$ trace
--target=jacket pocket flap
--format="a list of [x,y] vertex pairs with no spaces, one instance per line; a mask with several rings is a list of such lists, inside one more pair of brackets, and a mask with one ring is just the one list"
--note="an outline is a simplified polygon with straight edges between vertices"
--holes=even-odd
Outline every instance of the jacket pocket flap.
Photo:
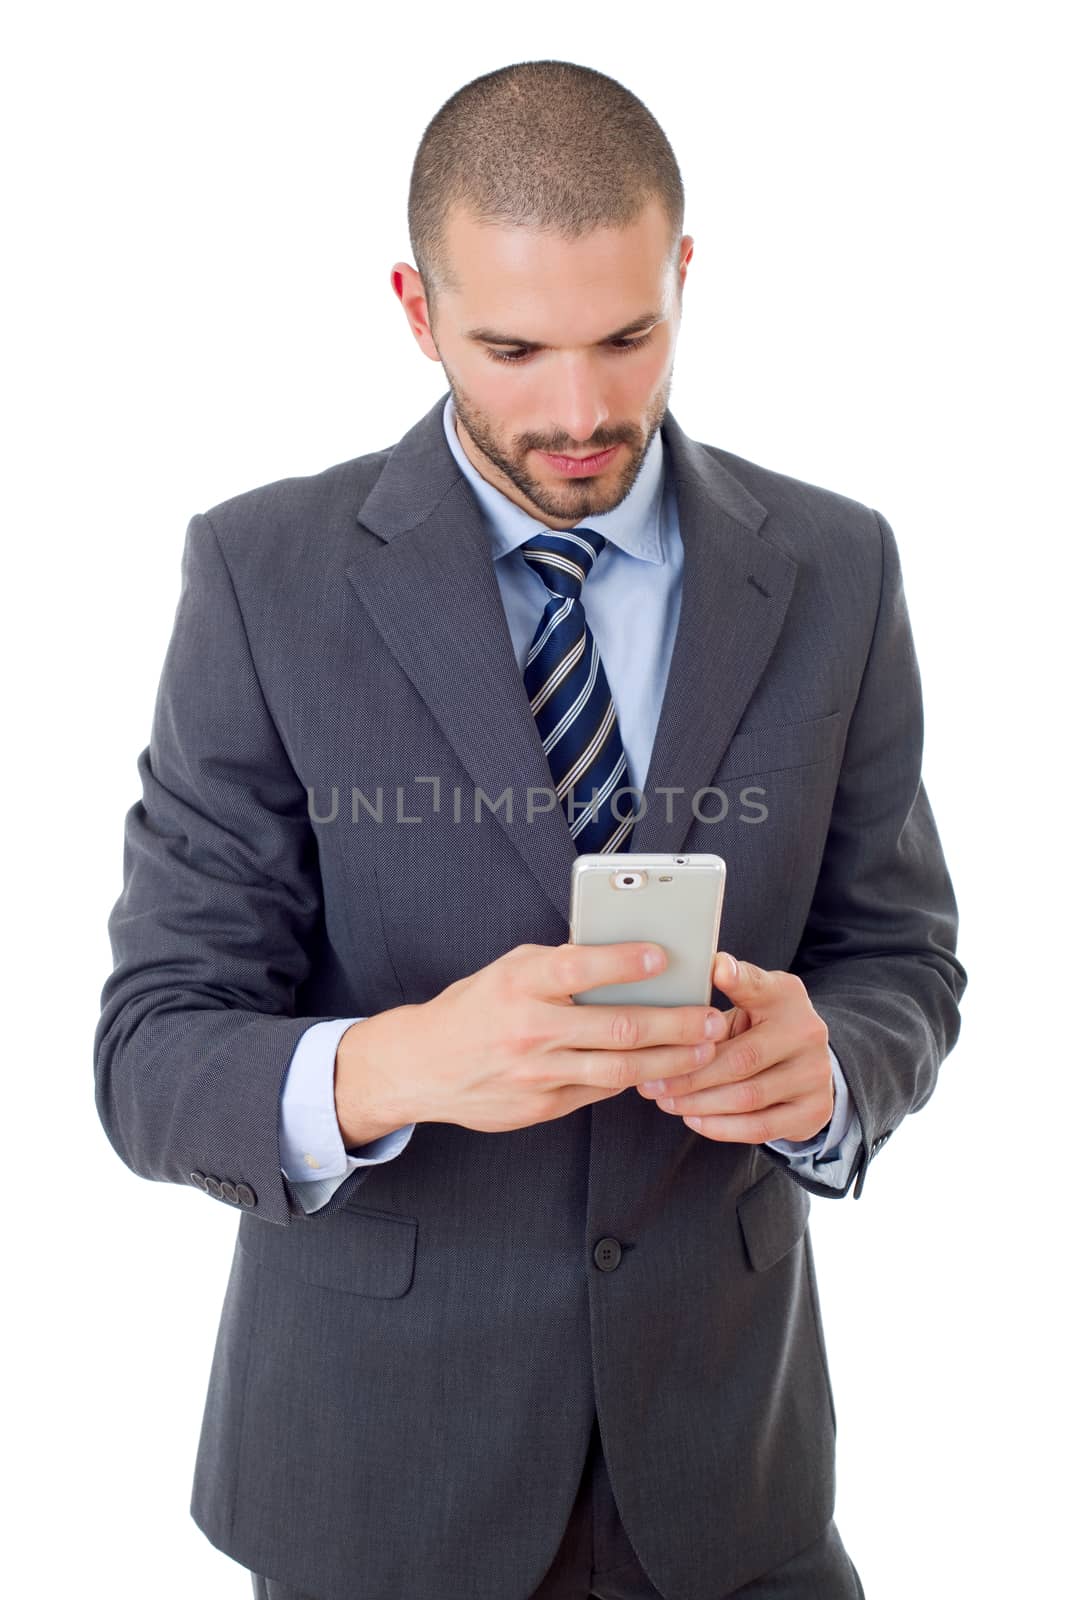
[[417,1230],[417,1218],[345,1205],[327,1217],[316,1219],[314,1215],[282,1227],[248,1215],[240,1220],[239,1243],[261,1266],[287,1273],[315,1287],[382,1298],[400,1297],[409,1289],[413,1277]]
[[714,776],[715,781],[786,770],[822,761],[834,753],[840,736],[841,712],[835,711],[821,717],[801,722],[739,730],[727,748]]
[[755,1271],[765,1270],[782,1258],[804,1235],[811,1203],[810,1193],[775,1165],[737,1198],[736,1208],[749,1261]]

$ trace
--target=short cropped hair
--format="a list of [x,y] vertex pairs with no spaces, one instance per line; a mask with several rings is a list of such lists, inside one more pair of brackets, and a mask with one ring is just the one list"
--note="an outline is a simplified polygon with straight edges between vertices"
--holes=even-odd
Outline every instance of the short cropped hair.
[[603,226],[623,227],[635,221],[651,199],[660,201],[668,221],[671,254],[677,253],[683,232],[684,190],[678,164],[662,128],[640,99],[613,78],[586,66],[554,59],[519,62],[479,76],[460,88],[441,106],[423,133],[412,167],[408,203],[410,241],[433,321],[435,295],[460,287],[445,250],[446,224],[453,207],[467,209],[477,221],[541,229],[574,239]]

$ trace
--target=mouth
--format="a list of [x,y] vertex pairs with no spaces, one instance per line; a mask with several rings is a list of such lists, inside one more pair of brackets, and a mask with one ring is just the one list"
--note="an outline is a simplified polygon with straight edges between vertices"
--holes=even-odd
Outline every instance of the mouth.
[[621,446],[616,445],[606,450],[580,457],[557,455],[542,451],[536,452],[553,470],[567,477],[582,477],[598,473],[611,463]]

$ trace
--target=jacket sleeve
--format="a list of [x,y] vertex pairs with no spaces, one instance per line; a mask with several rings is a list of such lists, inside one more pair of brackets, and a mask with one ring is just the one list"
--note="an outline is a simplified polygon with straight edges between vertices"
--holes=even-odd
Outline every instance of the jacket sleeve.
[[[957,1041],[960,1028],[959,1005],[968,977],[955,953],[958,928],[957,904],[922,776],[923,720],[921,686],[896,543],[889,523],[875,510],[882,546],[881,594],[873,636],[851,719],[830,823],[810,913],[791,970],[802,977],[814,1007],[825,1022],[863,1132],[844,1188],[830,1188],[793,1174],[813,1192],[842,1198],[856,1177],[854,1197],[859,1199],[869,1162],[908,1113],[920,1109],[933,1093],[940,1064]],[[768,1157],[783,1166],[788,1158],[764,1146]]]
[[[196,514],[187,526],[177,607],[157,694],[148,746],[137,759],[143,794],[125,818],[122,890],[108,921],[114,967],[104,986],[94,1044],[95,1102],[107,1136],[122,1160],[140,1177],[186,1185],[236,1208],[284,1226],[306,1214],[282,1171],[279,1144],[280,1089],[298,1040],[320,1017],[294,1016],[295,994],[308,973],[323,894],[305,790],[294,771],[262,693],[228,567],[211,520]],[[329,1202],[332,1211],[371,1169],[353,1171]]]

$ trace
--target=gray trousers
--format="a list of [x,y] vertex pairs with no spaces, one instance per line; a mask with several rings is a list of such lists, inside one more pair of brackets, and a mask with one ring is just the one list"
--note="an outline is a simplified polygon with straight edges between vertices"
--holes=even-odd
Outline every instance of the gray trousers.
[[[596,1418],[576,1501],[556,1556],[529,1600],[664,1600],[645,1574],[623,1528],[610,1485]],[[733,1592],[728,1600],[865,1600],[862,1584],[832,1518],[815,1542],[785,1563]],[[317,1600],[314,1596],[253,1572],[252,1581],[254,1600]],[[356,1583],[349,1600],[364,1600]]]

